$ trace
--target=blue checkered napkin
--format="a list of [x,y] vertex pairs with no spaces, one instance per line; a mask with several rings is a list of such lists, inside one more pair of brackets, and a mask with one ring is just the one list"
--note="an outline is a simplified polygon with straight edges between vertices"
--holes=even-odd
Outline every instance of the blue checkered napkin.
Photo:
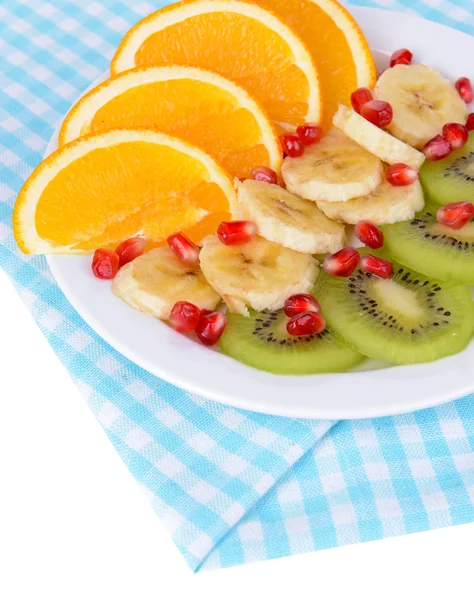
[[[284,419],[237,410],[186,393],[148,374],[112,349],[81,320],[55,283],[43,257],[24,257],[17,249],[11,233],[11,214],[15,197],[29,173],[38,164],[56,125],[79,94],[105,69],[122,34],[141,17],[159,7],[160,3],[84,2],[77,0],[2,0],[0,14],[0,265],[5,269],[48,340],[78,386],[115,447],[147,495],[192,569],[209,569],[473,521],[474,517],[474,408],[472,396],[444,406],[401,417],[335,423]],[[359,3],[410,10],[474,33],[472,2],[434,0],[394,2]]]

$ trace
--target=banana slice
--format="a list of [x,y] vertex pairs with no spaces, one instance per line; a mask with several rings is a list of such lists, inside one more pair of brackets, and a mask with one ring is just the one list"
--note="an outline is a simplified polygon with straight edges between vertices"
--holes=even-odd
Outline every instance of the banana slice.
[[418,168],[422,165],[425,159],[424,154],[413,148],[365,119],[353,110],[341,104],[333,119],[333,124],[347,136],[383,161],[389,164],[403,163],[413,167]]
[[276,310],[282,308],[286,299],[293,294],[311,292],[319,273],[318,262],[310,255],[294,251],[259,237],[242,246],[227,246],[221,243],[215,234],[204,240],[200,256],[202,272],[210,284],[223,298],[231,312],[249,316],[248,307],[260,311],[265,309]]
[[414,65],[398,65],[385,71],[379,79],[373,92],[374,98],[389,102],[393,109],[393,120],[387,128],[390,133],[412,146],[421,149],[428,141],[441,132],[443,125],[450,122],[465,124],[468,113],[466,104],[460,97],[453,84],[436,71],[425,65],[418,64]]
[[339,131],[333,128],[320,142],[307,148],[303,156],[298,158],[286,157],[282,169],[282,175],[288,189],[295,194],[309,200],[324,200],[328,202],[343,202],[362,195],[368,194],[378,186],[382,179],[383,173],[383,166],[379,159],[371,154]]
[[318,206],[329,218],[351,224],[356,224],[361,220],[368,220],[377,225],[389,224],[412,219],[416,213],[424,208],[424,199],[421,184],[417,181],[410,185],[402,187],[396,187],[384,180],[380,186],[371,194],[342,203],[317,202]]
[[310,254],[322,254],[335,252],[343,247],[345,242],[345,230],[343,226],[328,219],[317,207],[315,203],[298,197],[279,186],[249,179],[239,183],[237,187],[239,207],[241,217],[255,222],[258,228],[259,235],[268,240],[297,251]]
[[205,279],[199,266],[193,267],[188,266],[181,262],[168,247],[160,247],[144,254],[122,267],[113,281],[112,292],[137,310],[160,319],[168,319],[175,303],[179,301],[188,301],[203,309],[213,310],[221,300],[219,296],[210,286]]

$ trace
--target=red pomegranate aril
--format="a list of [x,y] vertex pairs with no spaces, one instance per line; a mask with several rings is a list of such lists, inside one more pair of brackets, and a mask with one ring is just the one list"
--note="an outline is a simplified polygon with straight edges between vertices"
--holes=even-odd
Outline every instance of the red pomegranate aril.
[[353,247],[346,247],[337,252],[336,253],[325,258],[323,265],[324,270],[329,274],[335,276],[346,277],[350,276],[357,266],[359,264],[360,258],[359,252]]
[[459,202],[447,204],[439,208],[436,215],[437,222],[454,230],[458,230],[465,226],[474,216],[474,205],[471,203],[466,201],[464,202]]
[[389,183],[393,186],[400,187],[409,185],[413,183],[418,179],[419,175],[419,171],[415,168],[414,168],[402,163],[397,163],[390,166],[386,171],[386,178]]
[[167,238],[167,243],[176,256],[185,264],[194,265],[198,263],[200,250],[198,246],[184,234],[180,232],[172,235]]
[[386,260],[369,254],[362,256],[360,263],[360,267],[363,272],[369,273],[376,276],[380,278],[387,279],[391,277],[393,272],[393,264]]
[[191,303],[184,301],[180,301],[175,303],[171,312],[169,320],[171,326],[178,332],[183,333],[194,331],[201,317],[201,312],[198,307]]
[[294,133],[288,133],[280,136],[280,140],[281,144],[284,154],[290,157],[299,157],[303,155],[304,151],[304,144],[302,140],[298,134]]
[[95,276],[100,279],[113,279],[117,273],[119,268],[119,256],[115,251],[108,249],[97,249],[94,253],[92,263],[92,270]]
[[124,241],[117,247],[115,251],[119,257],[119,268],[130,262],[134,260],[138,257],[142,255],[145,249],[146,243],[146,239],[138,237],[134,237],[128,239]]
[[387,127],[391,123],[393,116],[393,111],[391,105],[387,102],[376,100],[370,100],[370,101],[362,105],[360,114],[367,120],[378,127],[381,128]]
[[325,328],[326,324],[324,319],[320,313],[308,311],[294,316],[287,322],[286,328],[288,333],[293,336],[300,336],[315,335],[322,332]]
[[451,147],[448,141],[444,139],[441,135],[437,135],[429,141],[426,144],[421,151],[425,154],[426,159],[430,161],[437,161],[442,159],[449,155],[451,151]]
[[351,103],[354,111],[360,114],[362,106],[373,99],[371,91],[367,88],[360,88],[351,94]]
[[467,77],[461,77],[456,81],[455,86],[460,96],[467,104],[472,102],[474,98],[474,94],[471,82]]
[[391,57],[390,66],[393,67],[396,65],[410,65],[413,58],[413,55],[411,51],[405,48],[403,48],[394,52]]
[[217,234],[220,240],[223,244],[228,246],[243,245],[251,241],[256,237],[257,231],[257,227],[254,222],[246,220],[241,221],[222,222],[217,229]]
[[259,166],[261,167],[254,168],[251,173],[254,180],[259,181],[265,182],[271,184],[278,184],[278,177],[276,172],[272,169],[264,166]]
[[354,233],[359,240],[366,246],[372,249],[377,249],[382,247],[384,243],[384,236],[382,232],[378,229],[376,225],[366,220],[360,220],[356,225],[354,229]]
[[218,311],[214,311],[207,314],[202,315],[196,327],[195,332],[199,340],[206,346],[212,346],[216,344],[220,338],[225,328],[228,319],[224,313]]
[[457,150],[463,147],[467,143],[469,135],[469,132],[466,126],[458,123],[448,123],[443,126],[442,134],[444,139],[448,142],[452,150]]
[[466,123],[466,128],[470,131],[474,130],[474,113],[470,113],[468,116]]
[[287,317],[291,317],[295,316],[304,312],[320,312],[320,306],[317,300],[312,296],[308,294],[297,294],[288,298],[285,302],[284,307],[284,311]]
[[300,138],[304,146],[309,146],[316,143],[320,141],[322,137],[322,129],[315,123],[307,123],[304,125],[298,126],[296,132]]

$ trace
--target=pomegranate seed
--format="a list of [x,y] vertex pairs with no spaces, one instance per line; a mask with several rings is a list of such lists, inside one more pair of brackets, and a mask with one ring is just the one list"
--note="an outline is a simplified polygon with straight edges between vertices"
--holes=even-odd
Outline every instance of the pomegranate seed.
[[199,262],[199,255],[200,251],[198,246],[193,242],[184,234],[182,232],[172,235],[167,238],[168,245],[177,257],[185,264],[194,265]]
[[437,222],[454,230],[459,230],[474,217],[474,205],[469,202],[465,201],[463,202],[459,202],[447,204],[439,208],[436,214]]
[[300,138],[304,146],[309,146],[318,142],[319,142],[322,137],[322,129],[315,123],[307,123],[304,125],[298,126],[296,132]]
[[362,106],[373,99],[371,91],[367,88],[360,88],[351,94],[351,103],[354,111],[360,114]]
[[280,136],[280,140],[283,151],[285,155],[292,157],[299,157],[303,155],[304,151],[304,145],[302,140],[298,134],[294,133],[288,133]]
[[257,226],[251,221],[244,220],[244,221],[221,222],[217,230],[217,234],[220,240],[223,244],[228,246],[243,245],[253,240],[257,233]]
[[474,113],[470,113],[468,116],[466,124],[466,128],[470,131],[474,130]]
[[469,134],[467,127],[461,124],[455,123],[448,123],[443,126],[442,134],[444,138],[449,144],[452,150],[457,150],[461,148],[466,144],[468,140]]
[[195,331],[197,336],[202,343],[207,346],[211,346],[217,343],[221,336],[225,328],[228,319],[224,313],[217,311],[213,311],[208,314],[202,315],[196,327]]
[[366,220],[362,220],[357,223],[354,230],[354,233],[359,240],[364,244],[369,247],[373,249],[377,249],[382,247],[384,243],[384,234],[372,223]]
[[405,48],[403,48],[393,53],[391,57],[390,66],[393,67],[400,64],[405,65],[409,65],[413,59],[413,55],[411,51]]
[[402,163],[397,163],[387,168],[386,174],[386,178],[389,183],[393,186],[400,187],[409,185],[413,183],[418,179],[419,173],[417,169]]
[[375,256],[369,254],[362,256],[360,263],[360,267],[364,272],[372,274],[380,278],[387,279],[391,277],[393,272],[393,266],[391,262]]
[[138,237],[134,237],[128,239],[123,242],[117,247],[115,251],[119,257],[119,267],[121,267],[128,263],[132,261],[136,258],[142,255],[145,249],[146,243],[146,239]]
[[305,312],[320,312],[320,306],[316,299],[312,296],[308,294],[297,294],[288,298],[285,302],[284,307],[284,311],[287,317],[291,317],[298,315]]
[[350,276],[357,266],[360,260],[359,252],[354,247],[346,247],[332,255],[325,258],[323,265],[324,270],[331,275],[343,277],[347,277]]
[[180,301],[175,303],[171,312],[169,320],[171,326],[177,331],[183,333],[194,331],[201,317],[201,313],[198,307],[191,303],[183,301]]
[[451,147],[448,141],[444,139],[441,135],[437,135],[429,141],[425,145],[422,150],[428,160],[433,161],[437,161],[442,159],[449,155],[451,151]]
[[376,100],[371,100],[362,105],[360,115],[378,127],[382,128],[386,127],[391,123],[393,116],[393,111],[391,105],[387,102]]
[[467,77],[462,77],[456,81],[455,86],[460,96],[467,104],[472,102],[474,98],[474,94],[472,86],[470,81]]
[[326,325],[324,318],[319,313],[315,312],[307,311],[292,317],[288,322],[286,328],[288,333],[293,336],[301,336],[314,335],[320,333],[325,329]]
[[108,249],[97,249],[94,253],[92,263],[92,271],[97,278],[104,279],[113,279],[117,273],[119,266],[119,256],[115,251]]
[[254,180],[258,181],[262,181],[271,184],[278,184],[278,177],[276,172],[268,167],[262,166],[253,169],[251,173]]

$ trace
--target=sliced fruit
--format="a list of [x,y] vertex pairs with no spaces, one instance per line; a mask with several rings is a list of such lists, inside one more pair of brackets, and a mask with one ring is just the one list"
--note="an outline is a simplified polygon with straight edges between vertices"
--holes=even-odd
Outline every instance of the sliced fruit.
[[360,87],[374,87],[376,80],[376,70],[374,61],[366,39],[355,20],[341,4],[334,0],[258,0],[258,4],[264,6],[273,11],[292,27],[309,49],[320,74],[321,95],[324,108],[324,117],[321,123],[326,131],[330,128],[332,117],[339,103],[349,104],[351,92]]
[[407,144],[386,132],[349,108],[341,105],[334,117],[333,124],[352,140],[383,161],[391,165],[398,163],[403,163],[415,168],[419,168],[425,160],[424,154],[416,150]]
[[392,256],[398,261],[429,276],[445,280],[453,280],[469,284],[474,284],[474,223],[470,222],[461,229],[455,230],[445,225],[439,224],[436,219],[436,207],[428,207],[416,216],[413,220],[384,227],[385,242]]
[[465,104],[459,96],[453,84],[434,69],[422,64],[408,65],[399,64],[385,71],[380,77],[373,91],[374,97],[390,103],[393,109],[393,118],[387,130],[397,138],[416,148],[421,149],[428,141],[441,132],[444,124],[454,122],[464,124],[467,118],[467,110]]
[[273,14],[258,6],[234,0],[195,0],[171,5],[152,14],[136,24],[124,37],[111,63],[112,75],[136,67],[159,66],[169,64],[193,66],[213,71],[240,84],[262,103],[272,119],[283,129],[292,130],[308,121],[320,122],[322,114],[318,75],[309,51],[292,29]]
[[398,364],[407,364],[428,362],[460,352],[467,346],[474,332],[474,305],[467,287],[453,282],[444,282],[426,277],[394,262],[394,276],[390,279],[382,279],[358,269],[347,279],[334,277],[322,273],[316,288],[316,294],[329,327],[349,346],[368,356]]
[[383,166],[380,160],[347,137],[334,127],[319,143],[307,148],[303,156],[299,158],[286,158],[283,164],[282,172],[285,183],[290,192],[309,200],[324,200],[328,202],[344,202],[356,197],[370,193],[380,184],[383,176]]
[[244,89],[214,73],[189,67],[172,66],[133,69],[106,81],[81,98],[68,114],[61,128],[59,139],[60,145],[67,143],[84,134],[101,132],[123,127],[144,127],[180,137],[200,147],[211,155],[235,177],[249,177],[252,169],[256,164],[270,167],[279,172],[282,160],[281,150],[277,134],[265,111]]
[[241,216],[254,222],[257,226],[259,235],[268,240],[300,252],[312,254],[322,254],[335,252],[344,246],[345,240],[345,231],[343,226],[327,218],[317,207],[315,203],[301,198],[278,186],[258,181],[247,180],[238,184],[238,192],[239,212]]
[[343,372],[360,363],[364,358],[361,354],[347,347],[327,329],[317,335],[297,337],[291,335],[285,330],[288,320],[283,311],[251,312],[249,317],[229,314],[227,326],[220,340],[220,347],[223,353],[251,367],[281,375],[308,375],[318,373]]
[[394,187],[385,178],[380,185],[370,194],[344,202],[333,203],[320,201],[316,202],[318,206],[328,218],[350,224],[356,224],[361,220],[367,220],[376,225],[388,224],[413,218],[415,213],[423,209],[424,205],[423,191],[419,181],[402,187]]
[[274,310],[282,308],[287,298],[296,293],[305,293],[311,290],[319,272],[318,263],[312,256],[288,249],[259,237],[242,246],[224,246],[216,236],[210,236],[204,240],[200,257],[202,270],[208,282],[223,298],[231,312],[248,315],[248,307],[258,310],[269,309]]
[[474,132],[470,132],[467,144],[460,149],[452,153],[447,157],[436,162],[426,162],[420,171],[420,179],[424,190],[430,200],[439,205],[455,202],[470,200],[474,197]]
[[[40,164],[24,185],[16,202],[13,219],[15,237],[21,249],[26,253],[86,253],[98,247],[114,247],[122,240],[139,234],[151,240],[161,241],[176,231],[194,225],[208,212],[226,211],[236,200],[232,182],[227,173],[206,153],[186,142],[149,130],[122,129],[83,137],[59,149]],[[201,232],[206,236],[211,230]]]
[[209,286],[198,265],[190,266],[181,262],[168,247],[164,246],[148,252],[121,268],[113,281],[112,292],[132,307],[140,311],[157,318],[166,320],[170,318],[171,312],[177,302],[185,301],[194,305],[201,309],[214,310],[220,301],[220,296]]

